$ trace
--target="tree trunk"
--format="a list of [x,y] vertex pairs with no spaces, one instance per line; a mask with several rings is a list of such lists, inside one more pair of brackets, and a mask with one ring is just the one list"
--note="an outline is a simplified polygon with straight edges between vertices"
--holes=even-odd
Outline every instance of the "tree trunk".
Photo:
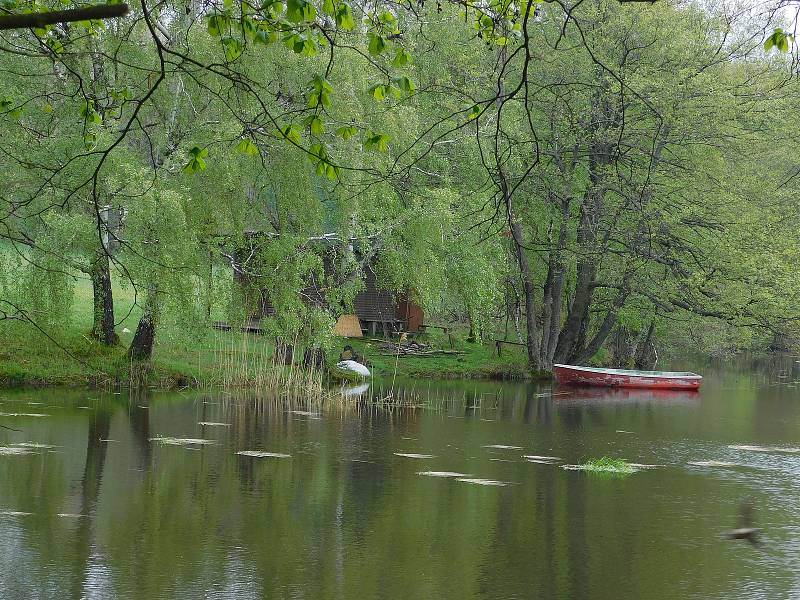
[[90,274],[93,288],[93,309],[94,313],[92,335],[102,344],[110,346],[118,343],[119,339],[115,331],[113,297],[108,256],[102,247],[97,252],[94,261],[91,266]]
[[539,353],[539,345],[535,305],[535,288],[533,280],[533,275],[529,260],[522,242],[523,234],[521,225],[514,213],[504,176],[501,174],[501,183],[512,234],[512,239],[522,281],[526,316],[525,320],[526,328],[526,345],[529,367],[537,371],[542,369]]
[[146,361],[151,358],[155,340],[155,325],[152,314],[146,311],[140,319],[132,342],[128,351],[128,355],[131,360],[138,361]]
[[[576,362],[580,364],[590,360],[599,350],[610,334],[616,324],[619,311],[626,301],[629,295],[628,285],[630,273],[626,273],[623,279],[623,283],[617,295],[605,316],[603,321],[590,341],[576,348],[574,355]],[[588,317],[586,321],[588,326]]]
[[568,195],[562,200],[561,209],[561,222],[557,242],[555,248],[551,250],[548,265],[548,291],[545,295],[545,316],[542,334],[541,351],[543,368],[551,368],[553,363],[561,327],[561,318],[565,284],[565,275],[566,271],[563,254],[566,247],[569,223],[569,215],[570,199]]
[[655,315],[651,321],[644,339],[637,347],[634,362],[634,368],[643,370],[652,369],[655,365],[657,357],[652,339],[656,321]]
[[143,313],[139,321],[134,337],[128,350],[128,356],[131,361],[148,361],[152,356],[155,341],[156,331],[156,290],[152,289],[149,293],[145,304]]

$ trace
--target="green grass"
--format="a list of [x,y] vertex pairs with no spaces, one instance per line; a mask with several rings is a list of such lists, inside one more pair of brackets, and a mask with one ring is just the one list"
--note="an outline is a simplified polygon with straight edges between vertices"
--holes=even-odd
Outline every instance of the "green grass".
[[[46,331],[57,343],[52,341],[29,325],[0,323],[0,385],[10,386],[77,385],[104,386],[129,383],[131,376],[131,366],[125,353],[133,338],[141,311],[135,304],[133,290],[114,286],[115,316],[118,322],[116,330],[121,342],[117,347],[102,346],[89,335],[93,318],[91,282],[86,278],[80,278],[75,288],[71,315],[68,323],[46,327]],[[264,355],[271,355],[271,343],[266,337],[203,328],[188,333],[180,327],[168,324],[158,329],[153,358],[148,369],[149,384],[165,388],[213,384],[219,375],[219,363],[226,357],[235,356],[238,360],[263,362]]]
[[[329,362],[338,360],[338,355],[344,345],[349,344],[366,359],[373,375],[385,378],[394,376],[409,377],[458,379],[463,378],[500,379],[521,379],[529,376],[524,352],[517,348],[510,350],[506,347],[500,357],[495,354],[493,345],[466,342],[455,339],[454,349],[465,353],[427,356],[404,356],[390,353],[382,347],[388,342],[384,338],[341,339],[340,345],[329,353]],[[448,341],[435,338],[431,340],[423,336],[418,339],[432,344],[434,348],[450,350]]]
[[[101,386],[126,385],[133,379],[141,378],[141,373],[131,367],[126,356],[126,350],[132,340],[141,311],[135,304],[133,290],[114,286],[115,313],[120,344],[110,348],[101,345],[89,335],[92,325],[92,290],[89,280],[83,277],[76,286],[70,322],[66,325],[49,327],[47,331],[58,343],[54,343],[28,325],[0,324],[0,385],[10,386],[79,385]],[[163,388],[218,385],[228,378],[220,371],[234,365],[242,365],[246,380],[265,368],[273,350],[273,341],[267,336],[218,331],[201,326],[188,333],[178,326],[166,323],[158,329],[153,358],[147,370],[147,384]],[[455,334],[453,338],[454,348],[465,353],[424,357],[396,357],[379,348],[387,341],[382,339],[336,339],[327,356],[329,364],[335,364],[345,344],[350,344],[367,359],[373,375],[379,378],[403,377],[511,379],[529,377],[523,348],[504,346],[502,357],[495,356],[494,345],[472,344]],[[450,349],[450,338],[441,334],[418,337],[435,348]],[[224,318],[219,308],[214,320]]]

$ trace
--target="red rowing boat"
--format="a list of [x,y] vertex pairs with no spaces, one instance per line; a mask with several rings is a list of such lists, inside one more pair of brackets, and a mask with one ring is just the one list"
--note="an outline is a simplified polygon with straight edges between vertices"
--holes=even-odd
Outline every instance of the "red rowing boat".
[[554,366],[555,376],[559,384],[568,385],[581,385],[614,387],[692,390],[699,389],[703,376],[690,372],[675,372],[610,369],[556,364]]

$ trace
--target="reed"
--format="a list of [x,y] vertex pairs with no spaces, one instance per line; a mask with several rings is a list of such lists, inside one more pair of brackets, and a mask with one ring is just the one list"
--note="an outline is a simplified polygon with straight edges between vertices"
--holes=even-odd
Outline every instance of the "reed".
[[[262,341],[254,341],[249,335],[243,335],[236,339],[227,339],[220,336],[215,337],[214,358],[208,374],[204,379],[208,387],[221,388],[226,391],[247,390],[275,399],[290,400],[294,406],[313,406],[331,398],[334,393],[325,386],[326,374],[324,370],[311,366],[302,366],[295,360],[290,360],[285,364],[284,352],[277,352],[273,346]],[[292,346],[296,347],[298,341],[296,337],[292,342]]]

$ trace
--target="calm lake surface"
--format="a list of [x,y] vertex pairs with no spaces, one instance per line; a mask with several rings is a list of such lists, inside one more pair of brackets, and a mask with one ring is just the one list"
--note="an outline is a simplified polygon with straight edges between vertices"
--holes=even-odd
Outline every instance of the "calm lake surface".
[[[659,394],[562,390],[548,385],[418,381],[401,383],[406,395],[425,408],[384,408],[350,399],[340,408],[298,412],[271,401],[192,392],[133,396],[55,390],[0,393],[0,424],[22,431],[0,431],[0,598],[289,598],[296,599],[725,598],[800,598],[800,382],[798,357],[710,365],[672,364],[701,371],[707,376],[700,394]],[[620,479],[561,468],[605,455],[657,466]],[[721,533],[736,526],[740,500],[755,497],[757,525],[764,528],[763,547],[723,539]],[[505,485],[418,474],[427,471],[453,472]],[[152,440],[165,437],[210,440],[210,444],[172,445]],[[291,457],[239,456],[239,451],[263,451]],[[526,460],[525,455],[559,457],[548,464]],[[734,466],[697,466],[691,462],[720,461]],[[374,386],[363,398],[386,395]]]

